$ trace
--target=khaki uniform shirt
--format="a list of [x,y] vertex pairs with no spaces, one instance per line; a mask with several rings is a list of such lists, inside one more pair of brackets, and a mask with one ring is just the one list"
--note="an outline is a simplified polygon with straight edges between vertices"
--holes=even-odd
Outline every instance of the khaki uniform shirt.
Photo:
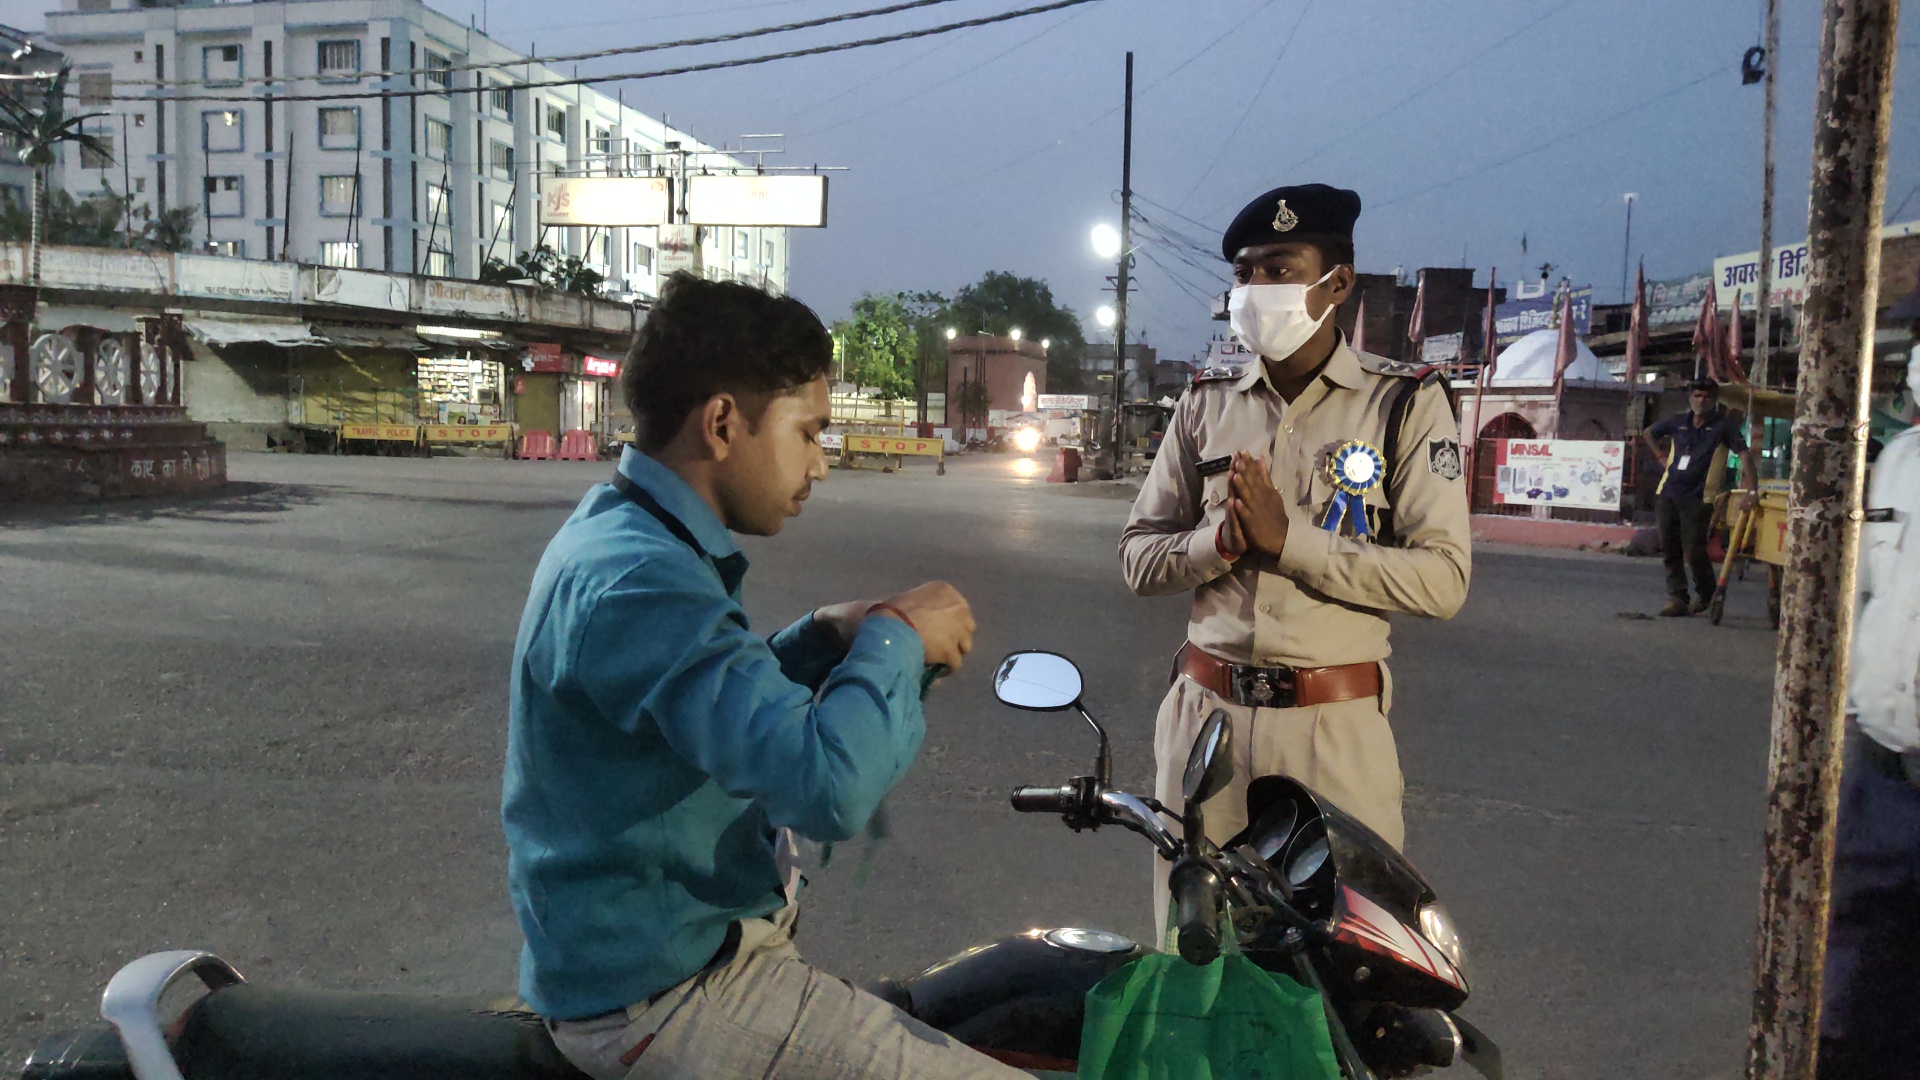
[[[1410,366],[1351,350],[1342,339],[1319,376],[1290,404],[1280,397],[1258,359],[1236,374],[1210,378],[1204,373],[1181,400],[1119,543],[1127,583],[1140,596],[1195,590],[1188,638],[1196,647],[1233,662],[1308,667],[1383,660],[1389,655],[1387,612],[1450,618],[1465,601],[1470,572],[1470,528],[1456,422],[1439,386],[1419,387],[1398,441],[1398,461],[1389,464],[1390,487],[1377,482],[1364,496],[1371,535],[1356,536],[1350,519],[1334,534],[1320,525],[1336,494],[1328,462],[1341,444],[1360,439],[1384,454],[1394,392],[1413,374]],[[1218,553],[1216,538],[1227,512],[1229,473],[1202,476],[1196,466],[1244,451],[1271,461],[1273,483],[1287,505],[1290,531],[1277,559],[1250,551],[1231,564]],[[1390,506],[1398,546],[1377,545],[1379,513]]]

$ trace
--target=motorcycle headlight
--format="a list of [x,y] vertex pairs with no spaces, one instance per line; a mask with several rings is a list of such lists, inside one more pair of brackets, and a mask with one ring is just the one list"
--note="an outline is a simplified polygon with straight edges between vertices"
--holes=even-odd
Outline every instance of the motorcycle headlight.
[[1448,912],[1440,903],[1435,902],[1421,907],[1419,911],[1420,930],[1429,943],[1442,952],[1464,976],[1466,972],[1463,942]]

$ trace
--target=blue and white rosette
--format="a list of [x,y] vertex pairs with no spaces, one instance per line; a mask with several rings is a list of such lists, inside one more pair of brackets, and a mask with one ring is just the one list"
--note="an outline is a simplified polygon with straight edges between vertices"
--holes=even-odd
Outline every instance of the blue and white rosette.
[[1336,492],[1321,523],[1321,528],[1337,534],[1343,522],[1351,515],[1355,536],[1369,536],[1369,529],[1364,506],[1364,495],[1379,486],[1384,474],[1384,457],[1377,448],[1361,440],[1352,440],[1336,448],[1329,459],[1328,467]]

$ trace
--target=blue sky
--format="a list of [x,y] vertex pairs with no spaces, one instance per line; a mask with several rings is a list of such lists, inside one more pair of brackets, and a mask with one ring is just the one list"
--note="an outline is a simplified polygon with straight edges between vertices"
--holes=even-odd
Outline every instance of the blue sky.
[[[1714,257],[1758,247],[1762,93],[1739,83],[1740,54],[1761,37],[1760,0],[1456,0],[1443,4],[1410,0],[1100,0],[1076,8],[950,35],[768,65],[624,84],[626,101],[716,144],[746,133],[785,132],[785,163],[849,166],[832,179],[831,227],[795,236],[792,289],[831,321],[865,290],[954,289],[996,268],[1047,279],[1057,298],[1085,316],[1109,298],[1087,234],[1096,221],[1118,221],[1123,53],[1136,52],[1133,182],[1146,218],[1187,235],[1193,246],[1143,241],[1133,320],[1165,355],[1187,356],[1224,325],[1207,320],[1202,296],[1226,284],[1217,233],[1245,201],[1275,184],[1320,181],[1356,188],[1367,204],[1355,236],[1361,271],[1440,265],[1500,266],[1503,282],[1548,261],[1607,303],[1619,298],[1626,192],[1635,192],[1632,252],[1657,279],[1706,269]],[[487,29],[509,46],[551,54],[723,32],[879,5],[883,0],[488,0]],[[1819,4],[1783,3],[1775,242],[1803,237],[1816,87]],[[584,63],[582,73],[631,71],[862,37],[1005,11],[1035,0],[956,0],[913,12],[745,43]],[[1920,219],[1920,146],[1913,138],[1920,51],[1909,17],[1897,66],[1888,211]],[[0,0],[0,21],[36,29],[46,0]],[[455,18],[479,17],[483,0],[436,0]]]

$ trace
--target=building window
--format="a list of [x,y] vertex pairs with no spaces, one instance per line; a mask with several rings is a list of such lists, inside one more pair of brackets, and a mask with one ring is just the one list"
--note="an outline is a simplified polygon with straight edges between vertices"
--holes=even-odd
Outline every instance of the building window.
[[361,72],[361,43],[356,40],[341,41],[323,41],[318,43],[318,54],[317,65],[319,77],[325,79],[357,79]]
[[451,224],[449,192],[445,186],[429,184],[426,189],[426,220],[436,227],[441,223]]
[[328,107],[318,109],[319,144],[322,149],[357,150],[361,148],[360,131],[360,113],[357,107]]
[[749,244],[749,236],[745,230],[735,230],[734,235],[734,244],[733,257],[737,260],[745,260],[749,258],[750,249]]
[[245,246],[242,240],[210,240],[205,242],[204,249],[207,254],[231,258],[244,258]]
[[244,216],[243,190],[240,176],[209,176],[204,179],[205,197],[203,212],[207,218],[228,218]]
[[775,248],[772,241],[765,241],[762,246],[763,250],[763,265],[771,267],[775,264]]
[[0,184],[0,203],[8,204],[17,209],[25,209],[28,205],[26,191],[24,187],[14,184]]
[[492,219],[490,224],[489,241],[498,238],[504,238],[511,244],[513,230],[511,208],[508,204],[493,202],[492,207]]
[[552,105],[548,105],[546,109],[546,130],[549,136],[556,139],[564,144],[567,140],[567,114],[564,108]]
[[653,157],[651,153],[629,152],[628,157],[630,171],[636,175],[648,175],[653,169]]
[[428,51],[426,55],[425,70],[425,80],[428,85],[443,90],[449,90],[452,85],[452,61],[447,57]]
[[515,171],[514,148],[509,144],[496,141],[490,145],[489,166],[494,177],[510,181],[514,179]]
[[239,44],[209,46],[203,47],[203,82],[208,87],[237,85],[244,82],[243,47]]
[[448,123],[429,118],[425,123],[426,154],[428,158],[441,161],[451,160],[452,126]]
[[114,164],[115,137],[113,132],[103,130],[92,134],[103,146],[102,150],[97,150],[82,143],[80,151],[80,163],[83,168],[106,169]]
[[602,267],[611,268],[613,261],[613,238],[610,231],[601,233],[599,248],[599,262]]
[[89,71],[78,73],[76,79],[79,104],[83,106],[103,106],[110,103],[113,93],[113,79],[110,71]]
[[349,216],[357,213],[357,177],[352,175],[320,176],[320,214],[324,216]]
[[635,241],[631,246],[631,257],[629,273],[651,273],[653,269],[653,250],[650,246]]
[[357,269],[360,265],[360,246],[358,242],[340,241],[323,241],[320,250],[320,264],[329,267]]
[[512,86],[496,84],[491,91],[489,96],[492,110],[501,117],[508,119],[512,119],[514,115],[514,98]]
[[236,109],[208,111],[202,113],[202,150],[208,153],[239,152],[245,150],[245,114]]
[[436,246],[429,249],[425,263],[425,273],[430,276],[447,277],[453,276],[453,263],[451,251]]

